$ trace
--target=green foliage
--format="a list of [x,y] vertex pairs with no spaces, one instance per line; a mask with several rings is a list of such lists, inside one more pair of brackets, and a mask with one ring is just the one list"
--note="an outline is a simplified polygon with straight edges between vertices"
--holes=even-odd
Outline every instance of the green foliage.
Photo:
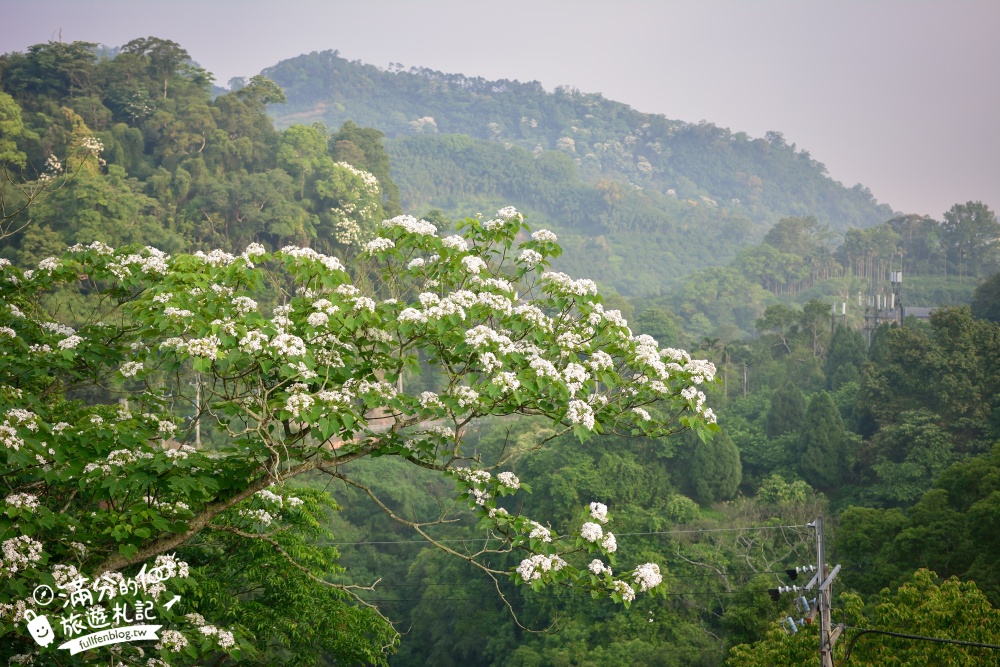
[[940,474],[932,489],[926,491],[914,505],[905,512],[895,509],[850,508],[842,514],[835,541],[838,552],[852,565],[845,572],[847,586],[869,593],[898,582],[900,574],[917,567],[933,567],[943,575],[973,579],[994,603],[1000,603],[1000,573],[992,556],[996,546],[995,529],[1000,488],[1000,446],[989,455],[973,457],[956,463]]
[[837,326],[831,339],[824,365],[824,372],[826,376],[828,388],[834,391],[851,382],[857,382],[860,378],[861,366],[866,359],[867,353],[866,344],[863,334],[857,330],[842,326]]
[[732,498],[735,494],[742,480],[742,467],[740,461],[740,454],[730,437],[723,432],[703,442],[689,442],[690,453],[686,455],[687,462],[686,477],[695,498],[704,503],[711,503]]
[[971,312],[976,318],[988,320],[1000,324],[1000,272],[990,277],[976,288],[970,304]]
[[844,480],[848,472],[848,437],[838,410],[827,392],[821,391],[811,398],[802,423],[799,445],[800,458],[799,469],[804,478],[814,487],[825,490],[834,489]]
[[802,393],[793,383],[787,383],[772,394],[766,420],[766,434],[770,437],[775,437],[801,429],[806,415],[806,403]]
[[[994,609],[974,583],[950,579],[937,584],[935,573],[927,570],[917,570],[896,591],[884,590],[867,607],[860,596],[844,593],[838,601],[850,625],[912,635],[993,644],[1000,643],[1000,610]],[[875,667],[890,665],[942,665],[969,667],[991,663],[995,653],[988,649],[911,640],[877,635],[867,635],[858,640],[851,653],[850,664]],[[727,664],[735,667],[803,667],[817,663],[818,624],[814,623],[791,635],[775,626],[762,641],[733,647]],[[843,660],[852,631],[846,630],[835,647],[834,661]]]

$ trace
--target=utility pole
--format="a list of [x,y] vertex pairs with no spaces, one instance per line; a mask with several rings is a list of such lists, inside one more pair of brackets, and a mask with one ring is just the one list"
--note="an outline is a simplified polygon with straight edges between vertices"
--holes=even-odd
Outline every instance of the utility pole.
[[818,517],[811,525],[816,530],[817,558],[817,573],[816,578],[820,583],[816,602],[820,623],[820,645],[821,667],[834,667],[833,658],[833,648],[844,627],[832,628],[831,617],[832,595],[832,584],[840,570],[840,564],[827,574],[824,527],[822,517]]

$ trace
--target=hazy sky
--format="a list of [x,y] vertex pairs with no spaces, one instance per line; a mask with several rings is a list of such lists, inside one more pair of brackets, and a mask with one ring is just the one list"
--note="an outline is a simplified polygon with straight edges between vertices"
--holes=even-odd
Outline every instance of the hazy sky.
[[704,120],[758,137],[773,129],[826,165],[832,177],[849,186],[861,182],[897,210],[939,216],[954,203],[979,199],[1000,210],[1000,1],[965,2],[812,0],[674,1],[504,0],[353,1],[253,0],[0,0],[0,51],[22,50],[31,44],[59,38],[119,45],[135,37],[152,35],[177,41],[222,84],[237,75],[252,75],[282,59],[316,50],[337,49],[345,57],[384,66],[394,62],[489,78],[539,80],[549,90],[562,83],[630,104],[634,108],[689,122]]

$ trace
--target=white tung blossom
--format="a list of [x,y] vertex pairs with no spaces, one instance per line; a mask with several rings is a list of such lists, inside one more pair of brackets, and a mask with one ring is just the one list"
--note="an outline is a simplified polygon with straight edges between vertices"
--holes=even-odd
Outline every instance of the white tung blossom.
[[589,507],[590,509],[590,516],[600,523],[603,524],[607,523],[608,519],[607,514],[608,509],[605,504],[598,502],[591,502]]
[[533,521],[530,521],[532,528],[529,534],[529,539],[539,539],[543,542],[549,543],[552,539],[550,530],[537,522]]
[[623,601],[630,602],[634,600],[635,596],[635,592],[629,584],[623,581],[619,580],[614,582],[614,590],[621,595]]
[[587,568],[595,575],[599,576],[605,573],[612,577],[612,569],[606,565],[599,559],[593,559]]
[[436,236],[437,230],[433,224],[424,220],[418,220],[410,215],[400,215],[383,222],[382,226],[387,228],[396,227],[400,227],[412,234],[426,236]]
[[498,481],[504,486],[513,489],[520,489],[520,483],[518,477],[512,472],[506,471],[498,474],[497,477]]
[[486,262],[480,257],[473,255],[469,255],[462,258],[462,263],[467,271],[472,274],[478,274],[487,268]]
[[557,571],[566,566],[566,562],[557,555],[547,555],[537,554],[523,560],[517,568],[517,572],[525,582],[529,582],[541,579],[544,574],[551,571]]
[[592,408],[585,401],[579,400],[570,400],[566,417],[574,424],[582,424],[587,430],[593,430],[595,423],[595,418]]
[[134,361],[129,361],[121,365],[119,369],[120,373],[125,377],[134,377],[145,368],[142,362]]
[[544,259],[540,253],[531,249],[524,249],[518,257],[518,261],[525,264],[529,267],[533,267]]
[[468,243],[463,237],[456,235],[452,235],[442,239],[442,245],[445,247],[464,252],[468,250]]
[[633,573],[634,582],[639,585],[642,592],[645,592],[659,585],[662,581],[662,577],[658,565],[654,563],[646,563],[636,567]]
[[383,252],[395,247],[395,243],[390,239],[379,237],[367,242],[364,247],[364,251],[368,253],[370,256],[374,256],[376,253]]
[[532,233],[531,236],[532,240],[543,242],[557,242],[557,236],[549,230],[545,229],[541,229]]
[[603,530],[600,524],[592,522],[586,522],[581,526],[580,533],[581,537],[588,542],[596,543],[603,538]]

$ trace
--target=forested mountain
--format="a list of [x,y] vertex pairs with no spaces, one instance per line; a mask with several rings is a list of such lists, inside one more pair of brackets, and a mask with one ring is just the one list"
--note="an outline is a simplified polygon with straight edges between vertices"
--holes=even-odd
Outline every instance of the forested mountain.
[[[601,96],[562,86],[549,93],[538,82],[496,81],[397,65],[384,69],[343,58],[334,50],[288,59],[262,72],[285,90],[289,104],[270,109],[280,124],[321,121],[334,128],[348,120],[382,130],[392,140],[410,135],[463,135],[505,146],[518,146],[531,152],[558,151],[572,159],[583,179],[591,182],[603,178],[665,194],[693,206],[729,209],[733,215],[771,224],[781,217],[812,215],[838,232],[880,223],[892,216],[891,207],[877,204],[865,186],[847,188],[829,178],[823,165],[773,131],[758,139],[707,123],[691,124],[641,112]],[[570,226],[575,223],[568,210],[561,220]],[[421,190],[421,197],[434,197],[437,193]]]

